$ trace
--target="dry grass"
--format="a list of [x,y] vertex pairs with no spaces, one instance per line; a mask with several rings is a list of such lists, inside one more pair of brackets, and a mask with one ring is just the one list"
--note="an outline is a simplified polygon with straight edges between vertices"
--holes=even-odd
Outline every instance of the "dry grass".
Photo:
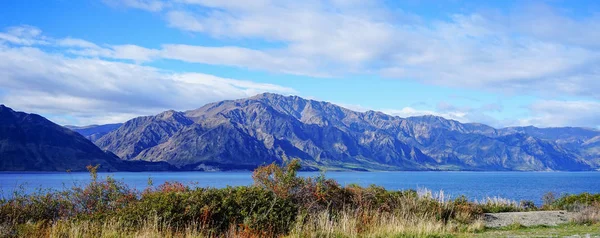
[[[398,201],[402,205],[391,211],[380,211],[375,208],[367,209],[360,207],[333,212],[326,209],[313,214],[302,213],[296,218],[296,222],[285,236],[292,237],[388,237],[392,236],[413,237],[444,237],[476,232],[484,230],[484,223],[479,219],[472,220],[471,213],[467,211],[463,216],[458,212],[455,219],[445,220],[439,217],[438,211],[457,211],[454,204],[443,192],[437,193],[427,192],[414,197],[406,197]],[[193,223],[176,230],[169,223],[162,223],[159,217],[155,216],[144,221],[142,225],[134,226],[118,220],[89,221],[65,220],[60,220],[47,224],[43,222],[19,224],[12,228],[13,236],[26,237],[257,237],[274,236],[260,231],[252,230],[240,225],[233,225],[226,232],[219,234],[208,233],[198,225]],[[439,209],[425,209],[423,201],[429,201],[436,205]]]
[[519,207],[519,205],[516,201],[504,198],[498,197],[487,197],[486,199],[480,200],[476,200],[475,202],[482,205],[501,206],[508,206]]
[[489,197],[482,200],[475,200],[474,203],[478,205],[482,208],[484,212],[490,213],[507,212],[513,212],[526,211],[526,208],[522,207],[519,203],[513,200],[497,197]]
[[[382,212],[375,210],[347,209],[340,212],[331,213],[326,210],[313,214],[300,214],[286,237],[440,237],[469,236],[485,232],[484,223],[481,219],[472,219],[467,222],[459,222],[460,218],[446,221],[439,219],[434,211],[422,212],[415,210],[423,200],[433,200],[437,202],[445,209],[451,209],[454,204],[445,193],[420,192],[418,197],[407,198],[402,201],[403,205],[392,212]],[[193,223],[176,230],[169,223],[161,223],[159,217],[154,216],[135,228],[124,222],[112,220],[99,222],[90,221],[60,220],[48,224],[43,222],[19,224],[11,229],[0,227],[0,237],[84,237],[211,237],[266,237],[271,235],[248,229],[242,226],[232,226],[226,232],[219,234],[208,233],[197,224]],[[600,208],[593,206],[581,208],[579,215],[574,218],[573,222],[579,224],[597,224],[600,220]],[[478,203],[496,206],[512,206],[517,203],[511,200],[496,198],[489,198]],[[9,229],[14,233],[6,233]]]
[[[140,227],[134,229],[124,223],[116,221],[95,222],[89,221],[56,221],[49,225],[45,225],[42,223],[28,223],[19,225],[18,229],[18,234],[11,234],[20,237],[33,237],[88,238],[96,238],[135,237],[146,237],[150,238],[154,237],[158,238],[165,237],[210,237],[195,224],[191,224],[180,230],[173,230],[169,224],[160,224],[158,218],[148,220]],[[218,237],[242,237],[241,233],[234,231],[219,235]]]
[[446,203],[451,201],[451,196],[447,195],[442,189],[438,192],[433,192],[432,190],[425,188],[419,188],[417,191],[417,196],[422,199],[430,199],[436,201],[440,203]]
[[573,218],[572,217],[572,222],[579,224],[590,224],[599,223],[600,221],[600,206],[586,206],[577,212]]
[[[443,191],[435,192],[425,189],[420,189],[415,197],[406,197],[401,201],[402,205],[392,212],[380,212],[376,210],[365,211],[361,210],[345,210],[340,213],[334,214],[324,211],[317,214],[298,218],[296,224],[290,232],[289,237],[444,237],[477,232],[484,230],[484,223],[482,219],[472,219],[472,212],[457,209],[456,204]],[[424,212],[420,209],[424,205],[423,201],[431,201],[440,206],[438,210],[428,210]],[[455,218],[450,220],[440,219],[439,211],[455,211]]]
[[[484,229],[483,222],[479,220],[470,224],[445,223],[431,219],[427,216],[413,217],[408,214],[375,214],[369,218],[368,226],[365,226],[363,218],[357,217],[353,212],[344,212],[335,217],[325,211],[302,224],[298,223],[286,237],[385,237],[398,236],[421,237],[443,237],[461,234],[478,232]],[[175,238],[210,237],[264,237],[263,235],[248,231],[239,227],[233,227],[224,234],[207,234],[195,224],[191,224],[183,229],[175,231],[167,224],[160,224],[156,218],[147,220],[144,225],[135,229],[128,228],[127,224],[115,221],[101,223],[88,221],[75,222],[71,221],[57,221],[47,225],[39,222],[22,224],[17,228],[19,234],[0,234],[3,237],[7,236],[30,237],[90,238],[139,237],[171,237]]]
[[452,222],[446,223],[438,220],[432,219],[430,215],[418,216],[414,214],[386,214],[376,213],[372,216],[368,217],[369,221],[365,224],[364,217],[358,216],[352,212],[344,212],[335,217],[326,212],[322,212],[313,219],[309,220],[303,224],[297,224],[290,233],[288,237],[387,237],[398,236],[421,237],[436,237],[449,236],[460,233],[471,233],[481,231],[485,228],[483,221],[479,220],[469,224],[461,224]]

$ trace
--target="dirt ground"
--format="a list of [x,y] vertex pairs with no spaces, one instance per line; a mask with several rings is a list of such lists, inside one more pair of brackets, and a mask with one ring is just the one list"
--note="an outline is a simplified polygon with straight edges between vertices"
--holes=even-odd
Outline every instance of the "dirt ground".
[[485,213],[484,219],[486,227],[494,228],[507,226],[513,224],[518,223],[524,226],[536,226],[538,225],[555,226],[562,224],[568,223],[574,215],[566,211],[534,211],[532,212],[518,212],[496,213]]

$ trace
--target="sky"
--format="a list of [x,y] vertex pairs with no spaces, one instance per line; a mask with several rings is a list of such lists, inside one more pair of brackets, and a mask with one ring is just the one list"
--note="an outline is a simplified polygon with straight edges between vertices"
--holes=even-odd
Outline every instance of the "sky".
[[123,122],[134,117],[155,114],[167,110],[191,110],[210,102],[248,97],[264,92],[269,92],[331,102],[358,111],[374,110],[403,117],[433,114],[462,122],[478,122],[497,127],[534,125],[540,127],[576,126],[600,128],[600,19],[600,1],[526,1],[494,0],[487,1],[425,0],[390,1],[330,0],[323,1],[267,0],[91,0],[81,1],[59,0],[2,0],[0,4],[0,103],[17,110],[40,114],[59,124],[81,125]]

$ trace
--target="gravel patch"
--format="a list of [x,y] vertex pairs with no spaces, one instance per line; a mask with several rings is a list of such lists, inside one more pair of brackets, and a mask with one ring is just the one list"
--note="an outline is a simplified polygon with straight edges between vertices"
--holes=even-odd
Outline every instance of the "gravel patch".
[[539,226],[537,225],[555,226],[566,223],[570,221],[574,214],[566,211],[533,211],[531,212],[517,212],[495,213],[486,213],[484,216],[485,226],[492,228],[502,227],[518,223],[524,226]]

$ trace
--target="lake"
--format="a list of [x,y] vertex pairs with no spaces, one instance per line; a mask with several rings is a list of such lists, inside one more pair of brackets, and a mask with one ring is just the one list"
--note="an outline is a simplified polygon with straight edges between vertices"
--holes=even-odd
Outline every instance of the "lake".
[[[588,192],[593,193],[600,193],[600,172],[327,172],[326,177],[335,179],[344,186],[354,183],[365,186],[372,184],[379,185],[391,190],[406,189],[417,189],[426,188],[435,192],[443,190],[445,194],[454,197],[465,195],[472,199],[482,199],[495,196],[517,200],[532,200],[540,205],[542,195],[547,192],[554,192],[555,194]],[[141,190],[147,187],[148,179],[151,178],[156,186],[166,181],[178,181],[190,186],[213,187],[219,188],[229,186],[248,185],[252,184],[251,172],[118,172],[114,173],[100,173],[100,177],[112,176],[134,188]],[[10,197],[13,192],[21,186],[27,192],[32,192],[39,188],[59,190],[86,183],[90,181],[88,173],[0,172],[0,194],[5,197]],[[301,172],[300,176],[318,176],[319,172]]]

